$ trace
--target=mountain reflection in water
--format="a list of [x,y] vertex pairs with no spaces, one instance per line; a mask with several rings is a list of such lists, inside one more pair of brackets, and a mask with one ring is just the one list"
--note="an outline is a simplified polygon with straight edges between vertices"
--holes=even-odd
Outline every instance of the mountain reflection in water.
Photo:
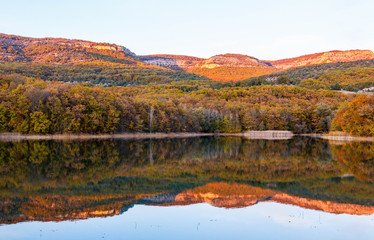
[[7,224],[28,221],[56,221],[118,215],[137,204],[155,205],[159,206],[184,205],[205,202],[217,207],[234,208],[246,207],[265,201],[296,205],[305,208],[340,214],[370,215],[374,213],[374,143],[354,142],[339,144],[331,144],[325,140],[314,138],[296,138],[278,141],[264,140],[253,140],[237,137],[204,137],[200,138],[172,139],[72,141],[36,141],[0,142],[0,223]]

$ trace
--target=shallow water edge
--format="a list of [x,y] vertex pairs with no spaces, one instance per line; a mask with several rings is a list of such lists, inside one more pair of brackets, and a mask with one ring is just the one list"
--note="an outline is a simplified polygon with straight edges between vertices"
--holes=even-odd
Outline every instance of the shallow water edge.
[[203,133],[185,132],[163,133],[129,133],[107,134],[57,134],[35,135],[12,133],[0,133],[0,141],[4,142],[11,141],[34,140],[79,140],[102,139],[151,139],[174,138],[188,138],[193,137],[218,136],[223,136],[244,137],[250,139],[279,140],[287,140],[292,138],[295,136],[302,136],[320,138],[328,140],[348,142],[351,141],[363,141],[374,142],[374,137],[351,136],[347,134],[338,134],[334,133],[324,134],[295,134],[290,131],[267,130],[265,131],[249,131],[241,133]]

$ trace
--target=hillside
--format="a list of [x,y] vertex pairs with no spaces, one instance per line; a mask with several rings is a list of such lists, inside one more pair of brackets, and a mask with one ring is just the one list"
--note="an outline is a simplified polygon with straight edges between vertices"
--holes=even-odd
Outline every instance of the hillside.
[[313,89],[327,89],[336,90],[359,91],[359,90],[366,91],[370,90],[370,87],[374,87],[374,59],[370,60],[363,60],[348,62],[342,62],[308,66],[287,70],[258,77],[251,78],[237,83],[241,86],[265,84],[280,84],[295,85]]
[[322,65],[330,63],[348,62],[362,60],[370,60],[374,59],[374,53],[369,50],[352,50],[348,51],[332,51],[306,55],[298,57],[271,61],[260,60],[256,58],[244,55],[236,54],[229,54],[217,55],[207,59],[180,55],[158,55],[140,56],[139,59],[146,63],[173,69],[178,69],[203,76],[204,76],[210,79],[222,81],[236,81],[245,79],[283,71],[285,70],[314,65]]
[[[97,43],[88,41],[59,38],[34,38],[3,34],[0,33],[0,74],[11,74],[15,73],[31,77],[35,77],[47,80],[90,82],[96,84],[103,84],[111,86],[137,84],[162,83],[178,80],[202,80],[209,79],[221,81],[236,81],[281,72],[285,70],[308,66],[323,66],[330,63],[337,63],[361,60],[374,60],[374,52],[367,50],[333,51],[313,54],[292,58],[273,61],[264,61],[250,56],[238,54],[227,54],[217,55],[206,59],[190,56],[158,54],[160,55],[138,56],[125,47],[114,44],[104,43]],[[356,89],[372,86],[366,80]]]
[[204,79],[204,78],[182,71],[171,70],[141,62],[132,51],[126,48],[115,44],[103,43],[98,43],[80,40],[74,40],[59,38],[31,38],[12,35],[0,34],[0,74],[18,74],[30,77],[35,77],[44,80],[55,80],[69,82],[90,82],[96,84],[102,84],[111,86],[141,84],[156,83],[163,83],[178,80],[189,80]]
[[271,65],[280,70],[284,70],[301,67],[329,63],[346,62],[362,60],[367,60],[374,59],[374,53],[369,50],[357,50],[339,51],[335,50],[335,51],[324,52],[306,55],[298,57],[279,60],[273,61],[268,61]]
[[80,40],[73,40],[61,38],[31,38],[12,35],[0,34],[0,61],[19,62],[53,63],[61,63],[59,64],[70,63],[95,62],[98,61],[113,62],[134,65],[145,65],[134,58],[135,54],[125,47],[113,44],[103,43],[98,43]]
[[200,75],[214,80],[225,81],[235,81],[242,80],[247,78],[271,73],[277,70],[269,64],[253,57],[237,54],[224,54],[222,55],[217,55],[207,59],[178,55],[159,55],[141,56],[140,59],[146,63],[169,68],[176,69],[182,69],[188,72]]

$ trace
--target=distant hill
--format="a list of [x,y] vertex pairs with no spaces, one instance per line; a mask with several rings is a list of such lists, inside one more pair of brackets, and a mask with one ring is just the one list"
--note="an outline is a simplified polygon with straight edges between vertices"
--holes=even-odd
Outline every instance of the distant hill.
[[146,63],[173,69],[182,69],[188,72],[197,74],[214,80],[225,81],[236,81],[259,76],[296,68],[314,65],[318,65],[330,63],[347,62],[362,60],[369,60],[374,59],[374,53],[369,50],[350,50],[348,51],[332,51],[306,55],[298,57],[272,61],[259,60],[259,59],[245,55],[235,54],[229,54],[217,55],[207,59],[180,55],[159,55],[139,56],[139,59]]
[[258,76],[275,72],[278,70],[269,64],[256,58],[245,55],[235,54],[224,54],[222,55],[217,55],[207,59],[178,55],[160,55],[140,56],[139,59],[149,64],[176,69],[182,69],[188,72],[204,76],[210,79],[222,81],[236,81],[245,79],[251,77]]
[[33,38],[2,34],[0,32],[0,74],[18,74],[30,77],[40,78],[44,80],[53,80],[73,82],[90,82],[96,84],[103,84],[111,86],[119,85],[161,83],[179,80],[187,80],[206,79],[196,75],[180,71],[173,70],[144,63],[137,58],[135,54],[125,47],[114,44],[104,43],[98,43],[80,40],[74,40],[59,38]]
[[367,60],[374,59],[374,53],[369,50],[356,50],[340,51],[337,50],[333,51],[305,55],[298,57],[279,60],[273,61],[267,61],[273,66],[280,70],[285,70],[293,68],[322,64],[329,63],[346,62],[362,60]]
[[136,65],[141,62],[135,59],[135,54],[125,47],[113,44],[105,43],[98,43],[80,40],[73,40],[61,38],[31,38],[12,35],[0,34],[0,61],[19,62],[55,63],[65,64],[63,63],[76,63],[102,61]]
[[[183,80],[207,79],[222,81],[237,81],[272,74],[283,71],[303,67],[362,60],[374,60],[374,53],[369,50],[334,51],[318,53],[292,58],[270,61],[261,60],[250,56],[238,54],[225,54],[213,56],[207,59],[190,56],[161,54],[157,55],[138,56],[125,47],[108,43],[97,43],[88,41],[59,38],[34,38],[3,34],[0,33],[0,73],[7,74],[17,73],[31,77],[38,77],[45,80],[80,81],[87,81],[102,84],[119,85],[156,83],[168,81]],[[359,88],[371,85],[366,83],[361,84]]]
[[262,76],[250,78],[237,83],[238,85],[245,86],[259,85],[262,84],[278,84],[295,85],[313,89],[322,89],[343,90],[352,91],[367,90],[371,91],[370,88],[374,86],[374,59],[369,60],[363,60],[348,62],[341,62],[307,66],[291,69]]

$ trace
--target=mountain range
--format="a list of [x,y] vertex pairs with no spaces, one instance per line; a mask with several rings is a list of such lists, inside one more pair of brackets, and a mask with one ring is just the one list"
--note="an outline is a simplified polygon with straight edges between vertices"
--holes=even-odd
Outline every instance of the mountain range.
[[362,60],[370,60],[374,59],[374,53],[369,50],[332,51],[305,55],[293,58],[283,59],[272,61],[263,60],[250,56],[238,54],[226,54],[216,55],[206,59],[192,56],[160,54],[156,55],[152,55],[138,56],[127,48],[119,45],[106,43],[98,43],[80,40],[73,40],[61,38],[32,38],[13,35],[0,34],[0,62],[20,62],[46,64],[66,64],[70,65],[85,64],[105,64],[113,66],[138,68],[147,69],[151,69],[168,70],[189,73],[213,80],[224,81],[237,81],[278,72],[291,69],[314,65],[319,65],[329,63],[348,62]]

